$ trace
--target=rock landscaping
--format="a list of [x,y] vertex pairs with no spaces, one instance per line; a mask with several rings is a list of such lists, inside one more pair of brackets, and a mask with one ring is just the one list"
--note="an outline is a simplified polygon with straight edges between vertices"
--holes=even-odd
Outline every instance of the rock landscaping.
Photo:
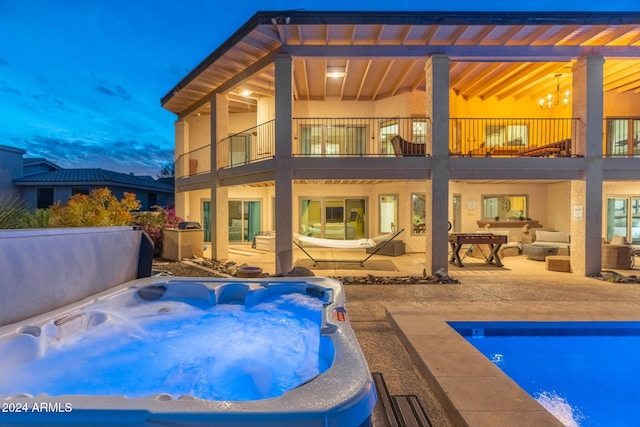
[[[193,257],[177,262],[172,262],[159,259],[154,261],[154,273],[191,277],[236,277],[238,268],[243,266],[232,261],[224,262],[197,257]],[[418,285],[449,284],[460,284],[458,280],[450,277],[445,270],[435,272],[434,276],[428,276],[424,271],[422,276],[375,276],[371,274],[359,276],[328,276],[341,281],[344,285],[353,284],[414,284]],[[302,267],[295,267],[286,275],[290,277],[301,277],[316,276],[312,270]],[[263,273],[260,277],[270,277],[269,274]]]

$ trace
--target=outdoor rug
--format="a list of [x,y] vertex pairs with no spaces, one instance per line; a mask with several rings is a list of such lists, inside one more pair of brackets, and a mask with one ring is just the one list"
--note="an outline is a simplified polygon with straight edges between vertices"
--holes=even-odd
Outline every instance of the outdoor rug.
[[364,263],[364,267],[361,267],[357,261],[347,263],[345,262],[338,262],[338,263],[330,261],[324,262],[320,262],[315,266],[313,266],[313,262],[309,259],[298,259],[295,264],[296,267],[303,267],[312,270],[341,270],[384,271],[400,271],[391,260],[369,260]]

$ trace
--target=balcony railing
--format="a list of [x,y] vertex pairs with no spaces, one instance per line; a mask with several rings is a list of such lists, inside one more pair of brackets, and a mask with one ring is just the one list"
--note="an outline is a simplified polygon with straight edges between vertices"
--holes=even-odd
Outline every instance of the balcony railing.
[[452,156],[467,157],[572,157],[572,141],[576,141],[578,130],[578,119],[505,118],[450,118],[450,141],[449,148]]
[[430,121],[425,117],[418,117],[404,118],[293,118],[293,131],[294,139],[293,146],[294,156],[313,157],[383,157],[426,156],[426,139]]
[[272,120],[256,126],[230,136],[221,140],[217,144],[217,158],[218,168],[222,169],[232,167],[243,165],[270,158],[275,157],[275,121]]
[[607,118],[604,122],[604,155],[607,157],[640,157],[640,118]]
[[191,176],[207,173],[211,171],[211,156],[210,145],[207,145],[180,155],[175,163],[175,174],[176,178],[185,178]]

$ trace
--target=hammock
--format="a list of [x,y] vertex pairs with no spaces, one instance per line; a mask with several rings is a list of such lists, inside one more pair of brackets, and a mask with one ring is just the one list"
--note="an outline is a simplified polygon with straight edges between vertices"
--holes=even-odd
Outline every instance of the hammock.
[[[405,230],[402,229],[397,232],[381,236],[371,239],[345,240],[340,240],[321,238],[306,236],[297,233],[293,233],[294,238],[293,243],[301,249],[313,262],[314,267],[319,262],[352,263],[356,263],[363,267],[365,262]],[[320,259],[316,259],[303,248],[303,243],[312,244],[318,246],[336,249],[361,249],[376,248],[367,257],[361,260]]]

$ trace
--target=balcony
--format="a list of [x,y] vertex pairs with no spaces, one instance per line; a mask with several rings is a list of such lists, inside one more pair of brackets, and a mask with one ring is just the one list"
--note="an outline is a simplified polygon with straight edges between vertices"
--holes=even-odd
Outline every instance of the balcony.
[[250,128],[223,139],[217,143],[217,163],[218,169],[224,169],[248,164],[275,157],[275,119]]
[[175,162],[175,177],[179,179],[209,173],[211,170],[210,164],[211,164],[211,149],[210,145],[204,146],[180,155]]
[[427,134],[430,122],[427,117],[413,117],[409,118],[293,118],[293,155],[301,157],[423,157],[427,155],[426,144]]
[[449,147],[451,156],[464,157],[571,157],[577,155],[572,148],[572,141],[576,141],[578,134],[578,119],[505,118],[450,118],[450,142]]
[[[427,117],[399,118],[294,118],[292,122],[292,156],[303,158],[370,158],[423,157],[431,155],[427,149],[428,134],[431,130],[431,120]],[[449,149],[451,157],[503,157],[507,158],[548,157],[576,157],[574,141],[579,140],[579,119],[503,118],[450,118]],[[275,121],[271,120],[220,140],[216,145],[218,170],[232,168],[273,158],[275,154]],[[620,139],[627,135],[635,135],[635,142],[631,142],[636,154],[640,152],[640,120],[622,121],[606,121],[607,141],[615,139],[616,143],[609,143],[607,151],[612,156],[629,155]],[[176,178],[185,178],[211,172],[211,160],[210,145],[180,155],[176,161]],[[625,133],[621,127],[630,123],[636,126]]]

